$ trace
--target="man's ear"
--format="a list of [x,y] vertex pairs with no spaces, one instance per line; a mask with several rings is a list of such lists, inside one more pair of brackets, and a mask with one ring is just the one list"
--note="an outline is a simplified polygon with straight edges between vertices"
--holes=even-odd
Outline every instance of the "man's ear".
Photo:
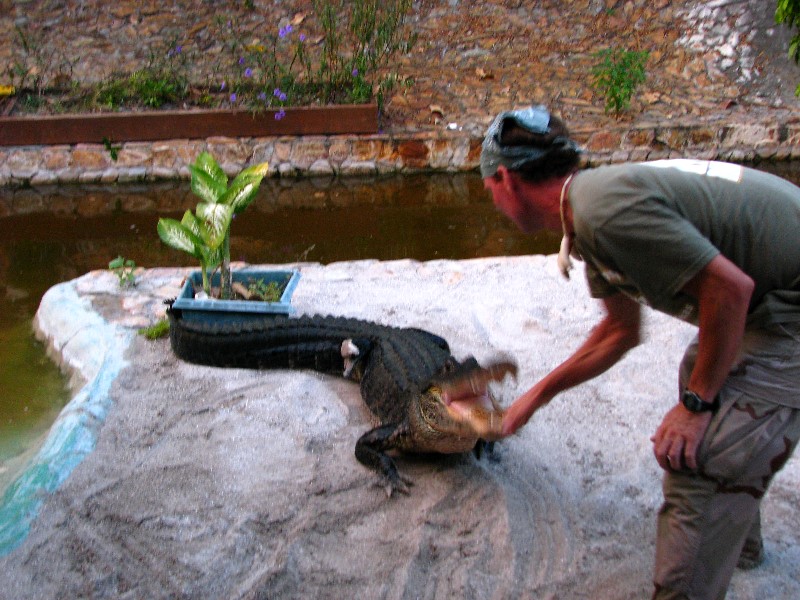
[[505,188],[507,192],[515,193],[517,189],[517,177],[503,165],[499,165],[497,169],[497,175],[500,179],[501,185]]

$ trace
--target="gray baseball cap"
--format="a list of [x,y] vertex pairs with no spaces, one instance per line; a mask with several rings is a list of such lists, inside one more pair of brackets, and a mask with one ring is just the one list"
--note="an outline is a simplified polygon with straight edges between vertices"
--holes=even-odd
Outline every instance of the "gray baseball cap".
[[[546,135],[549,131],[550,113],[544,106],[540,105],[518,110],[504,111],[497,116],[489,127],[483,140],[480,161],[480,170],[482,178],[492,177],[496,172],[499,165],[503,165],[512,170],[516,170],[529,161],[535,160],[550,152],[552,148],[542,148],[524,145],[503,145],[500,139],[505,121],[510,119],[519,127],[535,134]],[[553,139],[553,146],[570,146],[576,150],[579,148],[573,140],[561,136]]]

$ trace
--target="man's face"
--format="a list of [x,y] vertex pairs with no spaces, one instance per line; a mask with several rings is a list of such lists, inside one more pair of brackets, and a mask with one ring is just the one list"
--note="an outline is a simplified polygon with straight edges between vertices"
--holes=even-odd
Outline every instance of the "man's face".
[[484,178],[484,188],[491,193],[495,207],[516,224],[519,229],[525,233],[532,233],[548,227],[545,215],[537,209],[536,203],[532,201],[526,201],[521,196],[519,186],[511,185],[508,178],[515,176],[508,171],[501,169],[493,176]]

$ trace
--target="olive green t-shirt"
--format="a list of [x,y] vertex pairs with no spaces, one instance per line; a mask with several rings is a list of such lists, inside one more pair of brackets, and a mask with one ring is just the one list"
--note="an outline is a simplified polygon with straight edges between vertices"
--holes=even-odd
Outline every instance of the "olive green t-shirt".
[[800,322],[800,188],[774,175],[727,163],[693,160],[666,160],[602,167],[577,173],[569,190],[576,234],[574,248],[587,263],[587,279],[593,297],[603,297],[621,291],[656,309],[696,324],[697,302],[680,290],[720,252],[754,280],[755,286],[749,310],[748,325],[759,326],[773,323]]

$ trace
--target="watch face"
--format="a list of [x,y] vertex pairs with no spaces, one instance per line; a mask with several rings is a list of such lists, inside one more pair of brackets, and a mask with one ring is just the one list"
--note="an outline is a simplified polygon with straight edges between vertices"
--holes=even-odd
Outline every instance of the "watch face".
[[714,406],[713,404],[705,402],[695,393],[688,390],[682,394],[682,403],[689,411],[697,413],[707,411],[713,410]]

